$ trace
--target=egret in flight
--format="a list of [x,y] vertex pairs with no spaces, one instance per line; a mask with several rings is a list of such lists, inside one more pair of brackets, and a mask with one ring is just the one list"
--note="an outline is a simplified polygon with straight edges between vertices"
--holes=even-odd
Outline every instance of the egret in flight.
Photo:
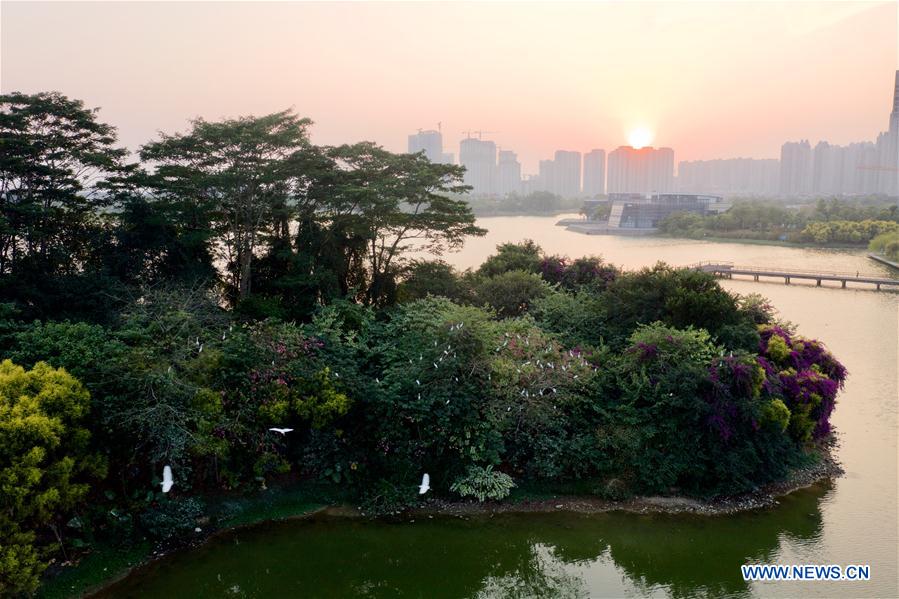
[[171,468],[169,465],[165,465],[163,471],[163,479],[161,483],[162,491],[164,493],[168,493],[173,485],[173,477]]
[[291,432],[295,429],[289,428],[279,428],[274,427],[267,429],[270,431],[278,433],[282,435],[282,436],[289,432]]

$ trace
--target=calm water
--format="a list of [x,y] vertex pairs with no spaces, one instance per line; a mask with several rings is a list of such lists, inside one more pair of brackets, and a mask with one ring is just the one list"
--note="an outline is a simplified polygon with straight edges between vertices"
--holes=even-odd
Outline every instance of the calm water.
[[[107,591],[106,596],[177,597],[343,597],[347,596],[462,597],[622,597],[659,596],[898,597],[898,589],[897,475],[899,294],[732,280],[723,284],[739,293],[762,292],[806,335],[822,338],[851,371],[833,419],[841,442],[838,453],[847,474],[832,483],[784,497],[775,509],[727,517],[641,516],[629,514],[576,515],[568,514],[522,515],[467,520],[436,518],[398,524],[349,521],[329,518],[266,525],[228,535],[193,552],[174,555],[142,570]],[[469,242],[464,250],[447,258],[461,268],[477,266],[497,243],[532,237],[548,252],[571,255],[600,254],[613,263],[633,269],[663,260],[677,265],[706,260],[729,260],[737,263],[891,275],[857,251],[819,250],[675,240],[578,235],[553,226],[556,217],[481,218],[490,235]],[[738,566],[747,563],[871,564],[872,581],[853,583],[743,583]]]

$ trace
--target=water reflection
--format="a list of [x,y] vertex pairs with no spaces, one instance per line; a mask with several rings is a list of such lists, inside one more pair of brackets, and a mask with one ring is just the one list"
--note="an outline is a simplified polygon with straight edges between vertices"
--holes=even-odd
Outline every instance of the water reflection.
[[819,507],[830,488],[818,487],[786,497],[776,509],[725,517],[612,514],[537,514],[503,515],[465,520],[444,517],[400,523],[372,522],[323,517],[307,521],[272,524],[227,535],[196,551],[174,555],[145,569],[104,592],[101,596],[169,597],[174,596],[211,597],[229,596],[260,597],[289,596],[320,597],[354,596],[471,597],[568,597],[636,595],[705,596],[742,596],[750,594],[738,567],[748,561],[772,562],[782,540],[813,546],[821,536],[822,517]]

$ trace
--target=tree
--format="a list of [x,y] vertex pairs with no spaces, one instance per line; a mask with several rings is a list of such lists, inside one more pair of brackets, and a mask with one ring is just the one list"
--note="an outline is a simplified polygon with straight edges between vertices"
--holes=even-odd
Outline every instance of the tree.
[[[5,281],[3,296],[31,306],[33,313],[50,313],[66,307],[63,298],[70,284],[60,282],[87,278],[98,270],[98,248],[106,243],[107,219],[105,213],[112,201],[105,185],[108,178],[121,170],[124,150],[115,148],[115,128],[97,121],[97,109],[88,109],[80,102],[54,92],[31,95],[15,93],[0,96],[0,279]],[[92,293],[94,289],[86,288],[81,293]]]
[[408,251],[416,249],[437,255],[460,247],[466,236],[487,234],[485,230],[475,226],[473,213],[463,200],[451,198],[449,194],[460,193],[469,189],[461,183],[464,169],[454,165],[432,163],[420,154],[393,154],[371,143],[365,142],[328,149],[327,153],[334,165],[334,174],[325,182],[330,192],[324,200],[322,216],[330,229],[332,237],[347,240],[343,245],[347,273],[353,272],[352,264],[360,262],[364,265],[365,287],[360,293],[362,301],[374,305],[392,303],[395,298],[396,280],[406,263]]
[[429,261],[421,260],[412,262],[407,270],[406,278],[400,288],[400,295],[401,301],[410,301],[418,299],[423,299],[429,295],[436,296],[442,296],[457,301],[462,301],[470,298],[471,293],[463,277],[459,276],[451,265],[441,260]]
[[488,257],[476,272],[486,276],[493,276],[515,270],[536,273],[540,272],[540,266],[542,258],[542,248],[532,240],[528,239],[519,243],[505,243],[497,246],[497,253]]
[[494,308],[499,316],[506,317],[518,316],[526,312],[531,304],[549,293],[550,287],[539,275],[523,271],[509,271],[493,277],[486,278],[478,283],[475,290],[478,301]]
[[289,218],[291,194],[298,178],[303,176],[295,168],[297,157],[309,148],[307,129],[312,122],[288,110],[260,117],[245,117],[214,122],[197,119],[192,122],[192,130],[185,134],[165,135],[158,141],[146,144],[141,150],[141,159],[157,163],[152,184],[158,191],[170,197],[199,203],[211,212],[216,244],[220,247],[229,275],[227,289],[233,302],[246,299],[252,290],[253,258],[266,235],[284,235],[280,229]]
[[38,530],[49,526],[62,550],[61,519],[84,501],[89,489],[87,480],[106,474],[101,457],[89,453],[90,432],[81,425],[89,409],[89,394],[78,381],[63,370],[56,370],[41,361],[29,372],[5,359],[0,365],[0,537],[4,540],[0,552],[0,594],[32,593],[37,585],[39,575],[46,565],[41,555],[46,549],[38,545]]

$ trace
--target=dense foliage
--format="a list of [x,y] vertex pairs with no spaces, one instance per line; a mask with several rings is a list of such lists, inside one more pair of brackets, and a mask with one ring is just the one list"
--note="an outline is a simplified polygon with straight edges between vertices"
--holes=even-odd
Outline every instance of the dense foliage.
[[[48,191],[20,173],[43,169],[36,157],[4,164],[3,207],[0,296],[0,365],[0,592],[30,592],[48,561],[100,540],[179,539],[210,516],[208,501],[220,493],[243,494],[279,481],[317,481],[339,486],[368,513],[395,512],[418,501],[417,482],[428,471],[434,496],[502,500],[515,485],[578,482],[609,499],[642,493],[737,494],[779,478],[829,436],[829,419],[846,372],[820,343],[803,339],[777,320],[763,298],[733,296],[707,274],[660,265],[626,273],[594,257],[547,256],[534,241],[504,244],[477,269],[460,273],[444,262],[423,260],[423,251],[439,254],[482,232],[464,203],[451,198],[463,174],[457,167],[431,164],[420,155],[394,155],[370,144],[318,149],[306,139],[307,121],[287,112],[213,123],[197,120],[187,134],[164,136],[141,150],[146,164],[124,166],[113,151],[100,166],[110,171],[102,192],[87,194],[74,162],[64,174],[79,181]],[[2,142],[32,153],[42,147],[40,119],[15,117],[21,105],[41,106],[55,123],[64,109],[79,117],[65,131],[99,130],[101,150],[112,142],[111,131],[94,123],[94,114],[60,97],[3,96]],[[51,209],[38,222],[53,228],[55,216],[95,231],[97,242],[81,248],[84,237],[48,234],[45,252],[30,240],[35,222],[14,215],[25,200]],[[164,494],[159,484],[164,465],[172,467],[174,487]]]

